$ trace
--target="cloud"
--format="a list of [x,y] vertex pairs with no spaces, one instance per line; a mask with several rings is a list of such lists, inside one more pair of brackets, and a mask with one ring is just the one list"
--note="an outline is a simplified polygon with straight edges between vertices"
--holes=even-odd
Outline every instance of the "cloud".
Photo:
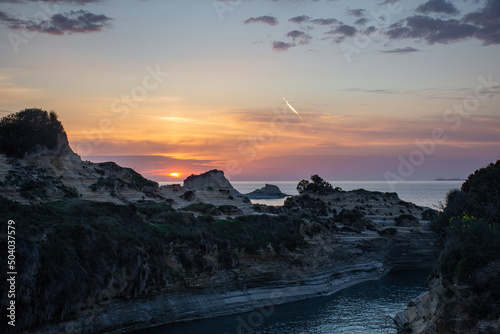
[[300,15],[302,16],[297,16],[290,19],[289,18],[289,22],[300,23],[304,22],[305,21],[309,21],[310,19],[310,17],[305,15]]
[[459,14],[459,11],[454,4],[445,0],[430,0],[425,3],[419,6],[416,10],[417,12],[425,14],[436,13],[442,13],[446,14],[453,15]]
[[500,44],[500,0],[488,0],[484,8],[476,12],[468,14],[464,17],[464,21],[468,23],[472,23],[480,27],[479,28],[475,35],[476,38],[483,41],[483,45]]
[[273,26],[278,24],[278,19],[272,16],[261,16],[259,17],[254,17],[250,18],[243,22],[246,24],[253,23],[264,23]]
[[89,3],[99,3],[103,1],[104,0],[0,0],[0,3],[18,3],[37,2],[60,3],[69,3],[84,4],[82,5]]
[[327,26],[339,23],[338,19],[333,18],[321,19],[323,18],[317,19],[311,19],[309,16],[305,15],[301,15],[292,18],[287,21],[295,23],[299,23],[307,22],[319,25],[323,25]]
[[294,30],[287,33],[287,37],[292,38],[292,39],[294,42],[298,39],[299,40],[299,44],[303,45],[304,44],[308,44],[310,39],[311,39],[311,36],[310,36],[304,32],[296,30]]
[[349,9],[351,10],[347,10],[347,14],[355,17],[359,18],[363,17],[366,11],[365,9]]
[[440,43],[441,44],[448,44],[448,43],[473,37],[478,29],[478,27],[453,19],[445,20],[432,18],[427,16],[416,15],[407,18],[401,22],[391,25],[390,29],[385,34],[391,39],[421,39],[426,41],[430,44]]
[[10,29],[19,30],[23,30],[59,35],[75,33],[85,33],[101,31],[104,27],[109,27],[112,19],[104,15],[97,15],[84,10],[79,10],[66,13],[53,15],[46,20],[35,20],[37,19],[24,20],[15,18],[3,12],[0,12],[0,21]]
[[[293,39],[293,43],[279,42],[273,43],[273,50],[278,51],[284,51],[293,46],[307,44],[313,40],[322,41],[329,40],[336,44],[342,43],[349,38],[353,38],[361,34],[373,37],[376,32],[390,41],[399,40],[413,40],[430,45],[437,44],[449,44],[465,40],[476,39],[482,41],[483,45],[500,44],[500,0],[482,0],[464,1],[473,3],[477,9],[454,19],[442,15],[460,15],[459,5],[451,0],[423,0],[410,15],[389,26],[383,25],[379,27],[369,24],[371,18],[367,15],[369,8],[346,9],[346,14],[353,17],[353,24],[343,22],[335,18],[313,18],[304,14],[295,16],[289,19],[288,22],[300,24],[308,23],[302,29],[287,33],[285,36]],[[268,15],[255,18],[250,18],[244,23],[261,22],[272,25],[277,24],[277,19]],[[381,53],[405,54],[419,51],[418,49],[409,47],[389,50],[380,50]],[[387,6],[400,5],[401,0],[377,0],[377,6]],[[375,36],[377,42],[385,43],[379,36]],[[329,27],[330,31],[318,31],[323,27]],[[323,34],[329,34],[332,36],[325,38]],[[299,42],[295,43],[297,38],[302,38]],[[278,0],[268,0],[277,2]],[[301,31],[306,31],[307,35]]]
[[420,50],[412,47],[407,47],[403,48],[399,48],[387,50],[382,50],[378,51],[381,53],[388,54],[405,54],[417,52],[421,52]]
[[314,19],[309,21],[309,22],[320,25],[330,25],[337,24],[339,21],[337,19],[331,18],[327,18],[329,19]]
[[347,25],[345,24],[343,24],[339,26],[332,32],[338,33],[344,36],[349,37],[354,37],[357,32],[358,31],[356,27]]
[[397,3],[401,0],[381,0],[379,4],[382,5],[384,5]]
[[377,28],[373,26],[369,26],[371,27],[366,28],[364,32],[364,34],[369,35],[377,31]]
[[285,51],[292,47],[296,46],[296,45],[292,43],[288,43],[281,41],[274,41],[272,45],[273,49],[273,50],[278,51]]
[[366,18],[363,17],[358,19],[354,22],[354,24],[359,25],[366,25],[364,24],[368,23],[369,20]]

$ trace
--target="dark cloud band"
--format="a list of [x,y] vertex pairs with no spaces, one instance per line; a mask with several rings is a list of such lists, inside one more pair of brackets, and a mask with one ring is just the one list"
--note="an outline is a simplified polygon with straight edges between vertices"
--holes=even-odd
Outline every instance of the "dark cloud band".
[[23,20],[15,18],[3,12],[0,12],[0,22],[1,22],[11,29],[18,30],[23,30],[59,35],[75,33],[87,33],[100,31],[105,27],[110,26],[112,19],[104,15],[97,15],[84,10],[80,10],[76,11],[71,11],[67,13],[57,14],[53,15],[45,20],[38,20],[34,19],[30,20]]

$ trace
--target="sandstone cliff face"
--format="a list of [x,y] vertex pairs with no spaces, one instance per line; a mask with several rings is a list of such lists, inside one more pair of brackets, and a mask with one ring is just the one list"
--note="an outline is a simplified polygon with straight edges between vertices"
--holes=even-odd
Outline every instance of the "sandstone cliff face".
[[184,180],[184,188],[187,190],[212,190],[226,192],[229,194],[239,196],[241,195],[230,183],[225,177],[223,172],[215,169],[199,175],[192,175]]
[[500,305],[498,305],[500,274],[500,260],[489,264],[486,268],[476,273],[475,286],[467,285],[458,285],[439,277],[432,278],[428,283],[429,291],[414,300],[410,301],[407,308],[395,317],[400,333],[429,334],[438,333],[450,334],[491,333],[500,333]]
[[[324,295],[328,295],[358,282],[379,278],[393,270],[400,270],[431,267],[437,252],[435,235],[426,228],[427,223],[422,221],[417,227],[396,226],[396,221],[379,217],[371,224],[352,227],[359,221],[347,219],[337,222],[331,212],[325,216],[297,222],[302,243],[292,248],[280,242],[251,250],[237,247],[238,236],[233,242],[218,244],[209,241],[206,233],[200,235],[199,245],[183,240],[161,245],[154,254],[142,249],[138,254],[136,269],[122,270],[114,268],[113,279],[97,296],[108,296],[104,299],[90,301],[66,320],[37,327],[32,333],[64,333],[125,332],[174,322],[241,312],[257,309],[263,312],[272,310],[273,305]],[[156,279],[152,274],[161,267],[164,275]],[[226,229],[237,222],[215,223]],[[243,224],[251,227],[254,221],[241,217]],[[262,215],[262,221],[268,220],[273,224],[278,223]],[[135,270],[143,279],[131,276]],[[154,223],[149,219],[148,226]]]
[[[88,333],[117,330],[128,331],[181,321],[238,313],[258,309],[262,312],[272,310],[274,305],[320,296],[328,295],[348,286],[367,280],[378,279],[391,270],[410,268],[428,268],[433,260],[432,246],[434,242],[432,235],[420,232],[404,231],[400,237],[392,238],[384,238],[375,233],[368,233],[361,236],[347,233],[336,235],[327,231],[309,237],[306,247],[287,254],[277,255],[274,249],[269,248],[254,254],[241,253],[236,268],[229,270],[218,270],[210,274],[201,274],[195,277],[185,278],[184,284],[172,284],[170,291],[146,297],[128,299],[116,299],[96,304],[79,312],[75,319],[41,327],[32,333]],[[312,226],[304,226],[305,230],[315,228]]]
[[75,153],[71,150],[66,137],[61,135],[56,148],[51,150],[47,149],[41,149],[28,154],[21,159],[9,158],[0,154],[0,188],[5,197],[24,203],[36,203],[73,198],[79,198],[87,200],[120,203],[127,203],[144,199],[159,201],[163,200],[156,182],[147,180],[131,169],[121,167],[111,162],[98,164],[84,161]]

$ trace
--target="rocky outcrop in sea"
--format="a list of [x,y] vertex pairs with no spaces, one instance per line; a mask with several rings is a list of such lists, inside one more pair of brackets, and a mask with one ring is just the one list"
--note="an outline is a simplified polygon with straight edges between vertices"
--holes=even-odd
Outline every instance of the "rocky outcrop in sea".
[[265,186],[259,189],[257,189],[251,192],[244,195],[246,197],[250,199],[275,199],[284,198],[288,196],[289,196],[281,191],[278,186],[269,184],[265,184]]

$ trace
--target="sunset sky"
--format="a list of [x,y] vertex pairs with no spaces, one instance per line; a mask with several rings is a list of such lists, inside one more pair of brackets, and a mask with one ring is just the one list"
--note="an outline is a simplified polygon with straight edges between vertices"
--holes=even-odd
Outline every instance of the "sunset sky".
[[216,168],[224,170],[229,180],[300,180],[316,173],[329,180],[429,180],[440,177],[465,177],[476,169],[500,158],[500,0],[380,0],[376,1],[336,0],[208,0],[202,1],[190,0],[0,0],[0,117],[32,106],[56,111],[68,134],[71,147],[85,159],[98,162],[111,160],[136,170],[156,181],[177,181],[189,175]]

